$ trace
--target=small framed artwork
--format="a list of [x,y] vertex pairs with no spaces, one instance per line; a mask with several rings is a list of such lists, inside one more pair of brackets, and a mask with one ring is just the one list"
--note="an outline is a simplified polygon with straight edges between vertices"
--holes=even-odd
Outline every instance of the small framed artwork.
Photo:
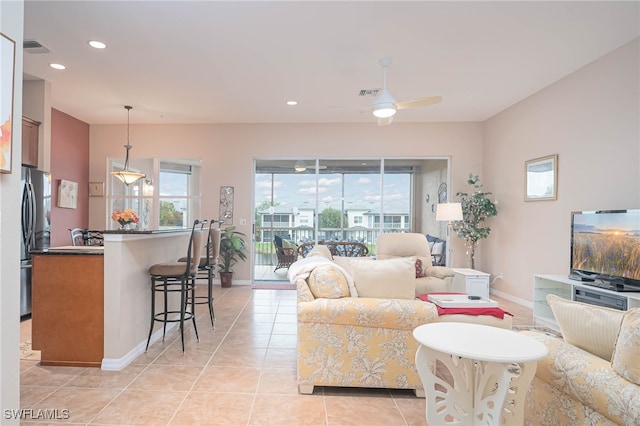
[[549,156],[529,160],[525,162],[525,201],[533,201],[556,200],[557,196],[558,172],[558,155],[554,154]]
[[58,190],[58,201],[57,205],[61,208],[77,209],[77,196],[78,184],[79,183],[62,179],[61,178]]
[[234,193],[234,187],[230,186],[220,186],[220,198],[219,219],[224,221],[224,224],[230,225],[233,224],[233,215]]
[[102,197],[104,196],[104,192],[105,186],[104,182],[89,182],[89,196],[92,197]]
[[15,41],[0,32],[0,94],[2,94],[0,101],[0,173],[12,173],[13,124],[13,101],[15,69]]

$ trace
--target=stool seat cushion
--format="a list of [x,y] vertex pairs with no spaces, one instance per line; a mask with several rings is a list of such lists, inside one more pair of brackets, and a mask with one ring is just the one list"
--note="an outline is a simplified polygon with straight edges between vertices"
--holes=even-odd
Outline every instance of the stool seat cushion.
[[[148,270],[150,275],[158,276],[179,277],[183,276],[186,271],[186,262],[170,262],[157,264],[152,265]],[[192,265],[190,273],[194,275],[197,271],[197,265]]]

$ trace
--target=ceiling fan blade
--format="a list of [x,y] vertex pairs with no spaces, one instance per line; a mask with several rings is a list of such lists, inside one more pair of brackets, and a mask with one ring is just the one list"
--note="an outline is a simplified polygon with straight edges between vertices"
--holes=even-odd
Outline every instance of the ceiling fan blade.
[[377,120],[378,126],[387,126],[391,124],[393,120],[393,116],[385,118],[377,118]]
[[442,96],[433,96],[431,97],[427,97],[413,100],[409,101],[397,102],[396,105],[397,109],[406,109],[423,107],[431,105],[436,104],[442,101]]

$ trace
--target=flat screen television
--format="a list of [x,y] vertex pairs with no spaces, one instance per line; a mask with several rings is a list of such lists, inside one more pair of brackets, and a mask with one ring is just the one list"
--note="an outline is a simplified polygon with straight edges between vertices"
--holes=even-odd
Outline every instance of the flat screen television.
[[631,291],[640,292],[640,209],[623,210],[577,211],[571,213],[571,261],[570,278],[582,281],[586,284],[617,291]]

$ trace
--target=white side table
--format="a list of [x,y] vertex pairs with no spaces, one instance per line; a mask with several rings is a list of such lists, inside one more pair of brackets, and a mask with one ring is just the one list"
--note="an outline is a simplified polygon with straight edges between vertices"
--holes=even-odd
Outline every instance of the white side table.
[[412,335],[421,344],[416,354],[416,366],[425,389],[427,423],[437,425],[501,425],[504,416],[504,425],[523,425],[524,400],[537,367],[537,360],[547,355],[548,351],[545,345],[530,337],[510,330],[476,324],[443,322],[426,324],[416,328]]
[[467,268],[452,268],[455,273],[452,284],[452,290],[455,292],[459,292],[489,298],[490,274],[483,272]]

